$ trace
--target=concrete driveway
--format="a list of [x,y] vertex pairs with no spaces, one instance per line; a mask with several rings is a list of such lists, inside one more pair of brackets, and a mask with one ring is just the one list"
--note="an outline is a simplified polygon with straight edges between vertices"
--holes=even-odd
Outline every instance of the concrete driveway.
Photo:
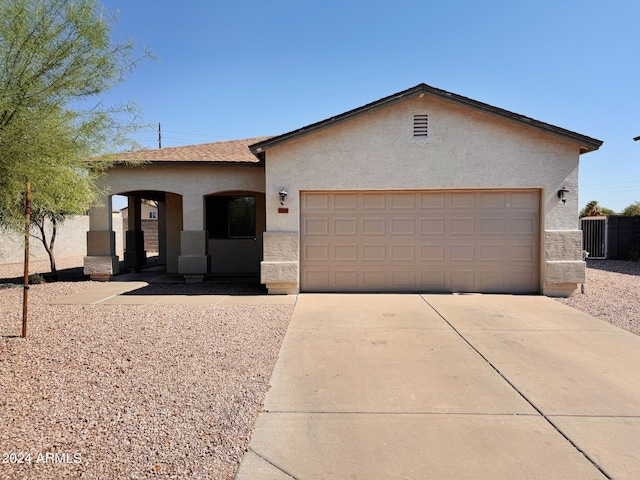
[[259,415],[248,452],[241,463],[236,479],[556,479],[637,479],[640,471],[640,338],[545,297],[494,295],[355,295],[300,294],[277,362],[263,410]]

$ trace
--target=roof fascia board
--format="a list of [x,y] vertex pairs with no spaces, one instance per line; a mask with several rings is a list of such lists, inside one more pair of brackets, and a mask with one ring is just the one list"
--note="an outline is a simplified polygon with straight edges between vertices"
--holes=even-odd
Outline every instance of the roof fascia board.
[[267,148],[283,143],[293,138],[305,135],[314,131],[329,127],[371,111],[381,108],[394,103],[404,98],[409,98],[419,86],[407,90],[389,96],[330,118],[309,125],[295,130],[249,146],[249,148],[254,155],[258,156]]
[[497,107],[462,96],[441,90],[432,87],[426,86],[434,96],[456,103],[468,106],[491,115],[503,118],[536,128],[545,132],[554,134],[565,138],[581,145],[581,153],[597,150],[603,143],[603,141],[559,127],[522,115]]
[[135,164],[128,164],[125,162],[113,162],[113,166],[124,167],[129,167],[133,168],[153,166],[179,166],[200,167],[204,166],[208,167],[212,166],[229,167],[264,167],[264,162],[260,160],[251,162],[248,161],[238,162],[199,160],[147,160],[137,165]]

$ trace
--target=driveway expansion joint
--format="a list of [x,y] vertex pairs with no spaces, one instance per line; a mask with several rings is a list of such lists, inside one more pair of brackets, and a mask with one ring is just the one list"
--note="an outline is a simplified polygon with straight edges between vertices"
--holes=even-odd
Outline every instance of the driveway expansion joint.
[[[261,413],[271,414],[294,415],[372,415],[377,416],[381,415],[398,416],[449,416],[453,417],[458,416],[496,417],[539,417],[543,415],[537,413],[491,413],[469,412],[417,412],[413,411],[409,412],[393,411],[334,411],[326,410],[322,411],[304,410],[266,410]],[[557,416],[567,416],[565,415],[554,415]]]
[[420,296],[423,300],[453,331],[485,362],[519,395],[560,435],[577,451],[601,473],[608,479],[613,479],[604,469],[573,441],[545,414],[519,389],[486,357],[450,322],[446,319],[444,315],[430,303],[424,296]]
[[249,451],[250,451],[259,458],[287,476],[294,480],[298,480],[298,478],[294,476],[277,465],[270,461],[265,457],[257,452],[253,448],[249,447]]
[[555,413],[547,416],[557,418],[563,417],[564,418],[612,418],[629,419],[633,419],[640,418],[640,415],[613,415],[591,414],[571,414]]

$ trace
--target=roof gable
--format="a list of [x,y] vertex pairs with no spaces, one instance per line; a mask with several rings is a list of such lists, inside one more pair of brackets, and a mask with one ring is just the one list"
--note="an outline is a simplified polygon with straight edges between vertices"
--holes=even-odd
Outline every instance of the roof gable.
[[565,138],[579,145],[581,154],[597,150],[603,142],[599,140],[546,123],[484,103],[427,85],[423,83],[416,86],[330,118],[275,137],[270,138],[253,144],[249,146],[251,152],[262,160],[266,150],[276,145],[281,144],[293,139],[336,124],[412,97],[426,94],[512,121],[533,128]]

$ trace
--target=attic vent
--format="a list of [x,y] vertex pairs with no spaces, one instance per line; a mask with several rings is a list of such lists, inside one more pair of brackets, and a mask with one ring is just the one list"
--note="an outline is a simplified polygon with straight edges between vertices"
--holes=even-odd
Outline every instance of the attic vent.
[[413,130],[413,137],[428,137],[428,114],[421,114],[419,115],[414,115]]

